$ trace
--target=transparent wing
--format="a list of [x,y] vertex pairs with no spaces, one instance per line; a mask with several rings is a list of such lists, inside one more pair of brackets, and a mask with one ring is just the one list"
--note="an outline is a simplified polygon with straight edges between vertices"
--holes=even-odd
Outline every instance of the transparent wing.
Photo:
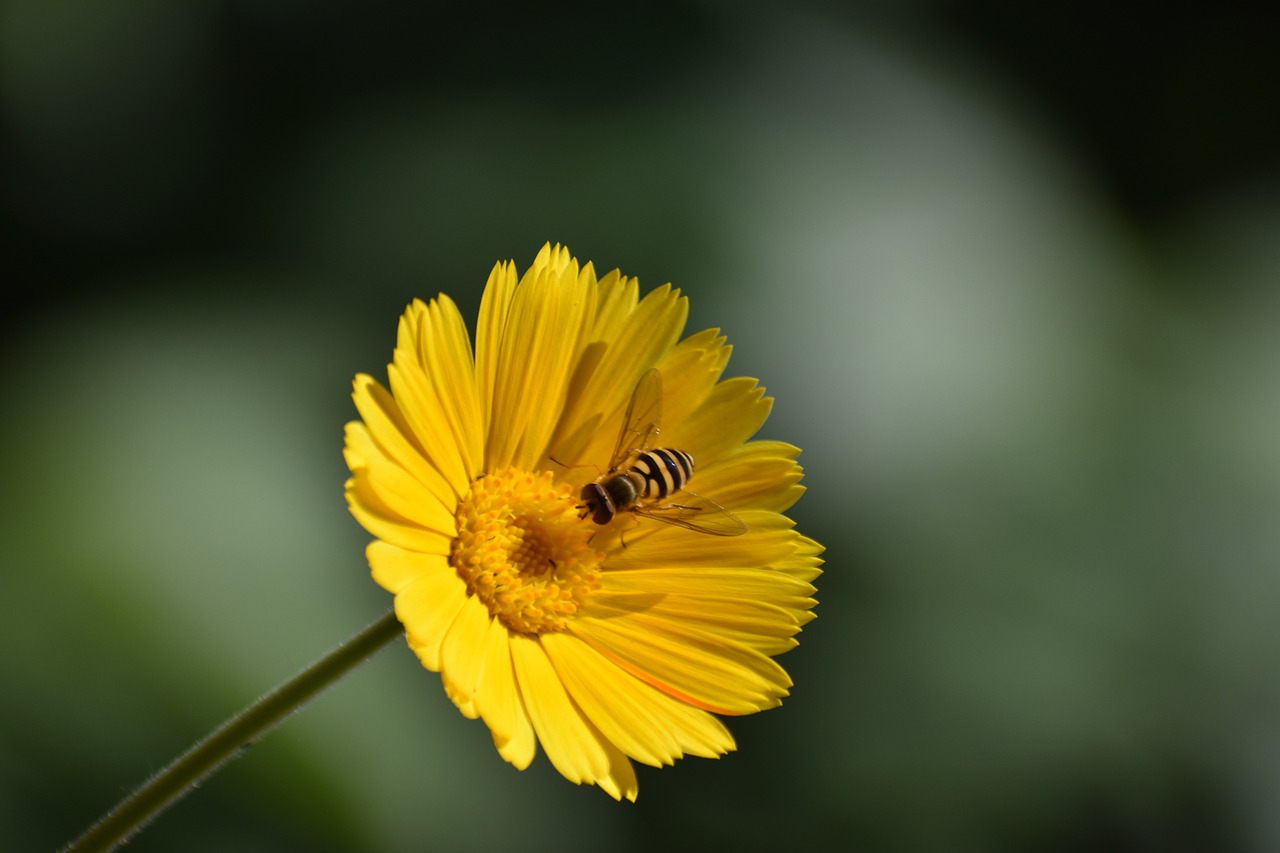
[[679,495],[677,501],[673,503],[634,507],[633,511],[636,515],[660,521],[703,533],[724,536],[737,536],[747,531],[747,524],[716,502],[692,493],[686,492]]
[[630,458],[647,449],[652,438],[660,431],[662,387],[661,374],[655,367],[644,374],[638,382],[627,407],[617,442],[607,470],[614,472],[620,470]]

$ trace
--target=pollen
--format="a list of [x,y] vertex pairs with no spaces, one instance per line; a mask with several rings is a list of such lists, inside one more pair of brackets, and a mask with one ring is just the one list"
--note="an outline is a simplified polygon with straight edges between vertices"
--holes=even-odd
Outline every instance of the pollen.
[[512,468],[475,479],[469,495],[459,505],[456,516],[458,534],[451,553],[451,563],[466,584],[468,595],[474,595],[512,631],[534,635],[563,630],[599,584],[599,572],[604,555],[590,547],[594,525],[582,522],[572,487],[554,484],[551,471],[536,473]]

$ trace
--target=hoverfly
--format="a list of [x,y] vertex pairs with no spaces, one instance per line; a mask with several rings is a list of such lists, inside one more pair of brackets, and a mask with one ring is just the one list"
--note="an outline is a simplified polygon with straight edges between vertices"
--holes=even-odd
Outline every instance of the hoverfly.
[[639,380],[627,407],[619,436],[606,473],[584,486],[580,494],[582,517],[590,515],[595,523],[605,525],[623,511],[704,533],[723,536],[740,535],[748,529],[745,523],[717,503],[690,492],[681,493],[694,473],[694,459],[688,452],[671,448],[650,448],[650,442],[660,430],[662,385],[660,372],[654,367]]

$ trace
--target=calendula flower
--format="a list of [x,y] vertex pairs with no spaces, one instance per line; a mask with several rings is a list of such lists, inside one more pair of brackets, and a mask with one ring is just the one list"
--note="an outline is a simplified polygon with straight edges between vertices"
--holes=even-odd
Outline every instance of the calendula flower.
[[[387,389],[366,374],[355,377],[354,401],[362,420],[346,425],[347,499],[354,517],[376,538],[366,551],[375,581],[391,593],[409,645],[427,669],[440,673],[446,692],[466,717],[483,719],[502,758],[523,770],[534,758],[537,742],[565,778],[600,786],[616,799],[636,799],[637,783],[631,760],[662,767],[687,754],[717,758],[736,747],[721,719],[779,706],[792,683],[773,657],[797,645],[795,635],[811,619],[821,546],[796,532],[784,513],[802,493],[796,447],[776,441],[751,441],[772,405],[753,379],[720,380],[731,350],[715,329],[682,338],[687,300],[667,284],[640,299],[638,282],[614,271],[597,280],[592,264],[581,266],[564,247],[546,245],[521,278],[512,262],[495,265],[482,298],[473,351],[464,320],[448,296],[411,304],[401,319]],[[648,478],[627,471],[655,465]],[[661,456],[659,447],[684,453]]]

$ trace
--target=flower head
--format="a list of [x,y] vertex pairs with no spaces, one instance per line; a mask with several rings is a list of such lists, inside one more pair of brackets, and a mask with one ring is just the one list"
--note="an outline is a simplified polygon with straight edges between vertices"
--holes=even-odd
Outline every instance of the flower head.
[[[718,758],[736,745],[719,718],[776,707],[792,683],[773,657],[797,645],[794,636],[811,618],[822,547],[794,531],[783,513],[802,493],[796,448],[777,441],[750,441],[772,406],[754,379],[719,380],[731,350],[715,329],[682,338],[687,300],[667,284],[640,299],[638,282],[614,271],[599,279],[561,247],[546,245],[521,278],[512,262],[495,265],[482,298],[474,354],[464,321],[448,296],[411,304],[401,319],[387,389],[366,374],[355,377],[354,400],[361,418],[346,427],[347,499],[354,517],[376,538],[367,551],[374,579],[392,594],[410,646],[466,717],[484,719],[501,757],[522,770],[533,760],[537,742],[564,777],[634,801],[638,788],[631,759],[659,767],[687,754]],[[584,503],[592,483],[618,497],[603,514]],[[660,447],[681,451],[697,466],[690,475],[682,460],[654,454]],[[647,462],[662,470],[636,474]]]

